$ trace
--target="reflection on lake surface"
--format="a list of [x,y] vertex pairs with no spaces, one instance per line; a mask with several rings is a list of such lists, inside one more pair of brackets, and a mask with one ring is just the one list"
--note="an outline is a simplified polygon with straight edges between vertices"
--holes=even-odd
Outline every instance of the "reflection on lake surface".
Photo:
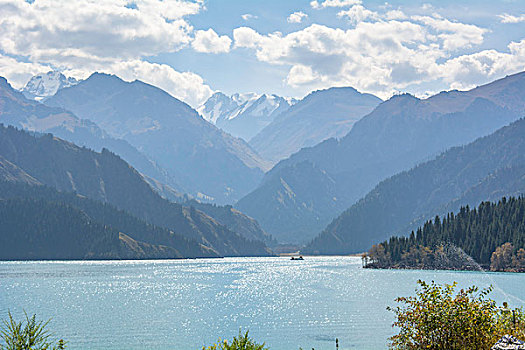
[[458,282],[461,288],[474,284],[483,287],[493,285],[495,289],[491,296],[500,302],[507,301],[513,306],[525,306],[525,274],[435,271],[385,270],[361,269],[361,258],[345,257],[308,257],[303,261],[291,261],[287,258],[239,258],[157,261],[24,262],[0,262],[0,317],[5,318],[9,310],[19,318],[25,309],[29,314],[36,313],[40,319],[52,318],[50,328],[55,334],[69,341],[69,349],[198,349],[204,345],[210,345],[220,337],[230,339],[241,329],[248,329],[256,341],[264,341],[272,350],[307,349],[335,349],[335,337],[339,338],[340,349],[385,349],[388,337],[395,331],[390,327],[394,317],[385,307],[395,305],[394,300],[397,296],[412,295],[418,279],[443,283]]

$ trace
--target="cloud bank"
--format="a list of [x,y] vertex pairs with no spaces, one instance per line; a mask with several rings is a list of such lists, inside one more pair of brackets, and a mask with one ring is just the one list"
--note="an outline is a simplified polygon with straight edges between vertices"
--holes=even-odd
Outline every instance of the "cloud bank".
[[[0,0],[0,68],[3,75],[18,86],[26,82],[30,75],[48,70],[52,67],[68,71],[77,75],[84,75],[95,70],[109,71],[134,79],[164,81],[164,86],[173,86],[167,91],[178,97],[182,97],[180,88],[174,87],[180,83],[190,83],[189,90],[200,91],[197,95],[201,97],[203,91],[212,91],[201,80],[184,73],[177,72],[168,66],[153,69],[143,58],[165,52],[175,52],[188,45],[193,41],[193,29],[185,17],[199,13],[203,6],[201,0],[196,2],[177,0],[170,1],[150,0],[125,1],[121,0],[36,0],[31,3],[21,0]],[[212,36],[215,32],[197,31],[194,48],[208,52],[220,52],[225,50],[228,38]],[[191,104],[199,103],[198,98],[185,98]],[[166,77],[174,78],[172,84],[166,83]],[[33,62],[26,65],[22,62]],[[145,76],[146,72],[153,76]]]
[[484,50],[469,54],[461,54],[467,49],[481,45],[489,31],[473,24],[463,23],[444,18],[438,14],[409,16],[398,9],[393,10],[386,6],[382,12],[367,9],[357,0],[327,0],[323,2],[312,1],[311,6],[316,9],[343,7],[338,13],[338,17],[351,23],[353,27],[347,30],[315,24],[285,35],[279,32],[262,34],[249,27],[240,27],[233,31],[234,47],[252,49],[258,61],[289,67],[286,83],[292,87],[325,88],[333,86],[352,86],[360,90],[374,93],[385,99],[398,91],[410,90],[419,95],[427,94],[430,85],[440,89],[456,88],[466,89],[517,71],[525,69],[525,40],[510,43],[506,51]]

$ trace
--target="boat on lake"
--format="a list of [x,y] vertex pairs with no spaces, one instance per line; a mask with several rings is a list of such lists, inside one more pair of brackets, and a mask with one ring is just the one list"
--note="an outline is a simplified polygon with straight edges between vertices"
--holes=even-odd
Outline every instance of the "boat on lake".
[[290,260],[303,260],[305,259],[301,256],[297,257],[292,256]]

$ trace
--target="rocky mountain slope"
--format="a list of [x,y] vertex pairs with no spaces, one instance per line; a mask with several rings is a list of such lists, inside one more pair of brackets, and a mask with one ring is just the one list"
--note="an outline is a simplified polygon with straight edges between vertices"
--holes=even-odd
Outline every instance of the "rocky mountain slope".
[[288,99],[275,95],[261,94],[235,94],[231,96],[227,96],[221,92],[217,92],[210,97],[198,110],[204,118],[230,134],[248,141],[276,118],[276,116],[285,111],[296,101],[292,99]]
[[61,72],[55,71],[49,71],[49,72],[36,75],[31,78],[22,90],[25,97],[39,101],[41,101],[51,96],[55,95],[57,91],[63,88],[76,85],[79,81],[74,78],[65,76]]

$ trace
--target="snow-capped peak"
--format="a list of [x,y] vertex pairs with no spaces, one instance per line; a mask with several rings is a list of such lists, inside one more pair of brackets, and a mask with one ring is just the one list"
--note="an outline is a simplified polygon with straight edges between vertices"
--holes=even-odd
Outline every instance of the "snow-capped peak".
[[228,96],[221,92],[215,92],[198,110],[205,119],[235,136],[239,136],[247,140],[271,122],[275,116],[286,110],[296,101],[275,95],[251,93],[238,93]]
[[71,77],[67,77],[59,71],[50,71],[49,72],[40,74],[33,76],[22,90],[25,96],[37,100],[41,100],[47,98],[56,94],[58,90],[75,85],[80,82],[76,79]]

